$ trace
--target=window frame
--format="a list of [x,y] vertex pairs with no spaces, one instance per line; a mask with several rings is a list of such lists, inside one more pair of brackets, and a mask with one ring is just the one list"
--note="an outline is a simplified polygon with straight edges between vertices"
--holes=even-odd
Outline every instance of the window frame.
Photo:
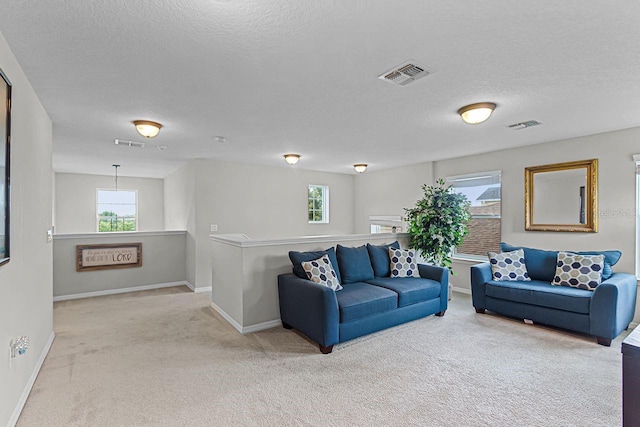
[[[466,174],[447,176],[445,178],[445,183],[455,189],[454,184],[455,181],[469,180],[478,179],[484,177],[498,176],[500,183],[500,212],[499,216],[493,215],[471,215],[471,218],[499,218],[502,227],[502,170],[494,170],[490,171],[486,171]],[[480,255],[461,253],[457,251],[457,247],[452,248],[452,259],[456,260],[471,261],[485,261],[487,260],[486,256]],[[500,231],[501,233],[501,226]]]
[[[139,231],[138,215],[139,211],[138,202],[138,189],[124,189],[102,188],[96,188],[95,205],[94,203],[95,208],[96,228],[96,232],[101,233],[106,233],[125,232],[123,231],[114,231],[100,232],[100,213],[98,208],[99,202],[98,195],[100,191],[119,192],[133,192],[135,195],[135,229],[131,231]],[[131,232],[130,230],[126,232]]]
[[[329,224],[329,185],[312,184],[308,184],[307,201],[307,218],[309,224]],[[321,206],[322,220],[318,221],[308,219],[311,212],[315,212],[316,210],[309,207],[309,202],[312,201],[311,196],[311,190],[314,188],[319,188],[322,190],[321,197]]]

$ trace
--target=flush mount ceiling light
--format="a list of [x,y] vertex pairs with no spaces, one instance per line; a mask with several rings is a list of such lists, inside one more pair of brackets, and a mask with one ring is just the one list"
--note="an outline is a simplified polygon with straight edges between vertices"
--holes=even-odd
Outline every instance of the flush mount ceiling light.
[[295,165],[299,160],[301,156],[297,154],[285,154],[284,157],[285,161],[290,165]]
[[353,166],[356,172],[358,173],[362,173],[366,171],[368,165],[366,164],[362,163],[360,164],[354,164]]
[[491,115],[493,111],[496,107],[496,103],[486,102],[482,102],[468,105],[463,107],[458,110],[458,113],[461,117],[463,121],[469,124],[478,124],[483,122],[487,120]]
[[148,138],[152,138],[158,135],[162,126],[161,124],[156,122],[144,120],[136,120],[132,122],[135,125],[136,129],[141,136]]

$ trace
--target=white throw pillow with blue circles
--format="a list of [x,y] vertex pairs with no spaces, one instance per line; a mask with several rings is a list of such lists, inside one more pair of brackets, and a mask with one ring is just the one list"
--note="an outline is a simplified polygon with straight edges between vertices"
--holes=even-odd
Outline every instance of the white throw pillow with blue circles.
[[309,280],[313,282],[333,289],[335,292],[343,289],[332,266],[330,259],[327,255],[323,255],[321,258],[314,260],[300,263],[305,271]]
[[390,266],[390,277],[394,278],[405,277],[420,277],[416,256],[414,251],[401,249],[389,248]]
[[555,276],[551,284],[553,285],[566,286],[593,291],[596,287],[600,285],[602,280],[602,273],[604,269],[604,255],[581,255],[565,252],[558,252]]
[[524,250],[519,249],[514,251],[500,253],[488,252],[489,261],[491,266],[493,281],[530,281],[524,257]]

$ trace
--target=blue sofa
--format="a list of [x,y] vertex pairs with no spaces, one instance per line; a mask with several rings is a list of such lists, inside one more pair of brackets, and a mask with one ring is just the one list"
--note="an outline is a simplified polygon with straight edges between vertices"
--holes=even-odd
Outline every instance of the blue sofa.
[[558,252],[522,247],[501,243],[501,251],[508,252],[519,249],[524,249],[525,262],[531,281],[492,281],[492,271],[489,263],[471,266],[471,279],[472,301],[477,313],[483,313],[487,310],[512,317],[519,318],[595,336],[600,345],[610,346],[612,340],[628,327],[634,316],[636,299],[637,281],[635,275],[622,273],[613,273],[611,268],[619,259],[622,254],[618,251],[588,252],[573,252],[581,255],[602,254],[606,257],[602,283],[592,291],[570,287],[550,285],[554,278]]
[[[420,277],[390,277],[388,247],[400,248],[396,241],[392,245],[374,246],[369,244],[358,248],[347,248],[340,245],[318,252],[291,252],[289,255],[293,264],[293,273],[278,275],[278,282],[280,313],[283,327],[299,331],[318,344],[321,352],[325,354],[330,353],[336,344],[403,323],[434,314],[438,316],[444,315],[448,301],[448,269],[429,265],[418,265]],[[344,289],[337,291],[308,280],[299,263],[319,258],[327,254]]]

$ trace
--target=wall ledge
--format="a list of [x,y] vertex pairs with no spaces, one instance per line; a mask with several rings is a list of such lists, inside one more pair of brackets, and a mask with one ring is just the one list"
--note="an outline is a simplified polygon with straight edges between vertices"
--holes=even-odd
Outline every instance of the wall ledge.
[[97,239],[104,238],[137,237],[160,236],[174,235],[187,234],[186,230],[169,230],[167,231],[142,231],[120,232],[115,232],[101,233],[97,232],[89,233],[65,234],[54,234],[53,238],[54,240],[77,239]]
[[215,242],[243,248],[251,247],[272,246],[311,243],[317,243],[359,241],[365,240],[370,241],[383,240],[387,241],[391,238],[409,238],[409,233],[381,233],[379,234],[363,234],[307,236],[287,238],[267,239],[244,239],[235,235],[210,235],[210,239]]

